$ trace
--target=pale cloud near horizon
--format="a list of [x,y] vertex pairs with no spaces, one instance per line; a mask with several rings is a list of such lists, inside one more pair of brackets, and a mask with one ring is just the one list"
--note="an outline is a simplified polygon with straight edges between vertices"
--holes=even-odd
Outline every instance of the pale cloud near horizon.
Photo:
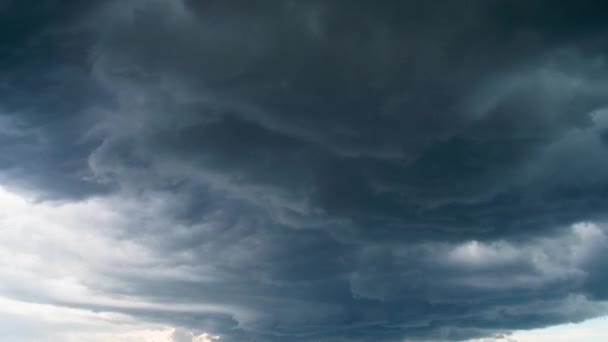
[[[169,331],[179,342],[192,333],[192,342],[205,342],[212,339],[207,335],[197,335],[181,328],[174,332],[166,325],[147,323],[122,312],[147,310],[155,312],[225,313],[232,314],[238,312],[219,305],[168,303],[154,302],[133,296],[108,294],[108,289],[120,285],[119,274],[126,275],[136,273],[153,281],[160,279],[192,279],[192,275],[178,267],[163,264],[149,247],[141,242],[119,238],[126,224],[133,224],[143,217],[136,218],[131,212],[133,203],[123,199],[119,206],[109,204],[106,199],[94,199],[69,203],[38,202],[33,198],[7,190],[0,186],[0,285],[0,316],[16,318],[17,325],[24,324],[32,329],[14,337],[17,342],[31,334],[53,341],[61,341],[65,338],[70,341],[105,341],[111,337],[116,341],[138,341],[147,336],[154,336],[151,341],[165,342],[162,338]],[[58,330],[62,337],[55,339],[45,334]],[[6,319],[2,330],[10,328],[10,320]],[[153,203],[148,203],[149,210],[155,210]],[[108,328],[117,332],[103,333]],[[82,328],[93,332],[77,332]]]
[[195,333],[182,328],[178,328],[156,323],[142,321],[128,315],[109,312],[99,312],[83,309],[70,308],[65,306],[27,302],[0,297],[0,330],[3,334],[2,340],[8,342],[42,341],[49,342],[211,342],[219,340],[219,337],[203,333]]
[[467,342],[603,342],[608,341],[608,315],[578,323],[572,323],[527,331],[517,331],[503,337],[475,339],[466,341]]
[[[14,332],[10,335],[3,335],[3,341],[10,342],[39,341],[42,333],[45,341],[54,342],[212,342],[220,340],[219,336],[213,336],[205,333],[197,334],[182,328],[170,327],[162,324],[139,321],[127,315],[103,312],[94,312],[89,310],[68,308],[49,304],[41,304],[25,302],[0,297],[0,320],[6,323],[0,323],[0,330],[10,332],[6,322],[13,325]],[[608,340],[607,316],[573,324],[567,324],[546,328],[527,331],[517,331],[502,337],[468,340],[464,342],[601,342]],[[16,329],[34,329],[38,331],[17,331]],[[230,340],[221,339],[223,341],[230,342]]]
[[[7,342],[20,341],[39,341],[40,335],[44,334],[44,341],[53,342],[205,342],[212,342],[220,340],[220,336],[213,336],[205,333],[197,334],[182,328],[176,328],[156,323],[143,322],[127,315],[104,312],[94,312],[89,310],[69,308],[54,305],[25,302],[0,297],[0,319],[4,324],[0,323],[0,330],[9,331],[6,322],[13,325],[12,329],[33,329],[37,331],[15,331],[10,335],[5,335],[2,340]],[[503,337],[467,340],[466,342],[601,342],[608,340],[607,316],[590,320],[583,322],[527,331],[517,331]],[[230,342],[230,340],[222,339],[222,341]]]

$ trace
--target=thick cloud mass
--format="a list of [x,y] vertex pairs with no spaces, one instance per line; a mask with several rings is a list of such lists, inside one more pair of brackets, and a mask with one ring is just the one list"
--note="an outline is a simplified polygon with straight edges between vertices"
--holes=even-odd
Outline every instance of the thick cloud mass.
[[[602,1],[472,1],[462,2],[221,0],[39,1],[35,5],[0,0],[0,12],[11,18],[0,25],[0,185],[51,202],[60,214],[48,214],[42,201],[32,211],[49,218],[62,234],[90,237],[91,249],[60,243],[49,248],[66,259],[66,273],[86,292],[104,300],[75,299],[33,285],[23,288],[18,284],[31,279],[9,273],[0,293],[31,301],[126,314],[190,329],[175,333],[176,340],[195,331],[217,334],[227,341],[349,341],[460,340],[584,319],[607,313],[606,275],[608,187],[608,24],[603,15],[608,8]],[[16,235],[3,242],[19,246],[25,236]],[[0,214],[1,229],[15,224]],[[56,234],[39,232],[43,239],[57,239]]]

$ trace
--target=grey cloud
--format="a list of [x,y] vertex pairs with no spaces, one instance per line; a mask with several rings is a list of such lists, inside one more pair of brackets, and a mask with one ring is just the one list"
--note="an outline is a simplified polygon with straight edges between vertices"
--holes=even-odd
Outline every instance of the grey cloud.
[[1,128],[2,151],[0,159],[2,174],[8,175],[10,182],[24,188],[44,189],[41,196],[49,198],[85,196],[93,192],[105,191],[104,186],[87,180],[91,175],[87,168],[88,153],[99,143],[86,135],[95,122],[91,117],[91,109],[102,104],[104,91],[89,79],[86,63],[93,32],[81,22],[89,12],[98,7],[99,2],[93,1],[84,4],[74,1],[44,1],[33,6],[16,1],[4,1],[1,10],[6,19],[1,23],[0,48],[0,90],[0,122],[11,127],[11,134]]
[[[149,264],[153,269],[145,273],[137,269],[97,271],[117,284],[103,290],[106,294],[134,297],[178,307],[175,311],[166,312],[157,308],[134,309],[106,306],[92,306],[97,310],[118,310],[147,318],[216,333],[230,340],[278,341],[289,340],[313,341],[321,338],[332,341],[380,339],[390,341],[406,336],[415,340],[459,340],[509,329],[524,329],[562,322],[576,321],[606,313],[606,303],[592,300],[601,290],[596,266],[608,248],[605,228],[591,224],[583,224],[561,230],[552,237],[540,237],[526,242],[510,241],[448,243],[369,243],[354,245],[340,245],[327,236],[320,236],[314,231],[295,231],[285,228],[275,230],[262,220],[261,225],[237,223],[225,225],[223,215],[207,215],[208,221],[196,226],[182,226],[170,220],[162,221],[150,213],[163,213],[162,207],[153,206],[143,218],[125,225],[126,232],[137,233],[131,239],[150,249],[164,261],[161,265],[185,274],[169,277],[160,265]],[[226,312],[191,312],[178,306],[193,303],[220,304],[228,308]],[[240,214],[233,212],[226,215],[232,219]]]
[[[591,42],[574,40],[580,22],[553,38],[544,25],[558,25],[550,21],[534,23],[507,8],[512,18],[501,18],[498,7],[479,4],[441,25],[407,15],[398,23],[389,10],[407,12],[407,6],[331,6],[315,3],[304,5],[262,3],[240,7],[212,2],[180,5],[155,2],[142,4],[129,18],[118,23],[98,47],[102,55],[95,63],[96,76],[118,95],[124,109],[119,120],[132,128],[127,137],[138,136],[135,148],[159,168],[159,178],[186,178],[227,191],[238,198],[259,203],[284,223],[318,226],[328,222],[354,221],[360,234],[369,225],[400,226],[405,234],[422,225],[428,233],[499,236],[520,226],[542,228],[600,217],[600,207],[588,212],[580,207],[563,208],[564,201],[588,201],[588,197],[575,195],[577,185],[561,184],[538,190],[537,185],[548,171],[537,165],[552,146],[574,134],[597,134],[591,114],[604,105],[604,66],[592,58],[601,58],[602,51],[590,50],[599,29],[588,36]],[[467,23],[470,16],[498,31],[504,45],[486,36],[465,40],[480,29]],[[441,13],[459,8],[420,8],[420,12]],[[590,155],[585,163],[594,167],[603,161]],[[564,219],[548,223],[555,212],[562,212]],[[131,149],[132,138],[115,148]],[[591,189],[601,198],[601,183]],[[536,170],[538,178],[532,178],[528,169]],[[501,54],[508,56],[503,64],[497,57]]]
[[[124,221],[99,224],[120,227],[105,233],[112,242],[133,243],[150,257],[144,264],[94,265],[94,276],[86,274],[86,285],[107,297],[134,298],[179,307],[168,311],[158,307],[125,307],[111,303],[74,303],[54,298],[59,304],[103,311],[118,311],[224,336],[228,341],[344,341],[457,340],[578,320],[606,313],[602,255],[606,252],[605,222],[608,161],[606,157],[606,26],[600,2],[514,4],[506,1],[473,1],[466,4],[427,4],[391,1],[381,4],[358,1],[174,1],[93,2],[89,5],[49,1],[31,9],[10,0],[0,10],[16,15],[0,36],[0,97],[0,181],[53,199],[78,202],[105,199],[108,207],[128,206],[120,215]],[[211,305],[206,310],[181,310],[179,305]],[[18,295],[40,298],[25,290]]]

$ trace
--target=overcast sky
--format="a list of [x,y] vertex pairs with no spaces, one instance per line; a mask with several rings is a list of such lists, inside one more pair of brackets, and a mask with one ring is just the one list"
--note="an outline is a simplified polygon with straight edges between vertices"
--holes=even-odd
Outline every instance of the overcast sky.
[[289,342],[607,341],[608,289],[608,38],[607,3],[598,0],[554,1],[472,0],[468,1],[274,0],[0,0],[0,341]]

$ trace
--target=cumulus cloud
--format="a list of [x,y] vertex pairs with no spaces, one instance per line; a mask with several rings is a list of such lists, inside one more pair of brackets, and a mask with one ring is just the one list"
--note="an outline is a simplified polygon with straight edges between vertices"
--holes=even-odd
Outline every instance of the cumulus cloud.
[[300,341],[343,341],[462,340],[586,319],[607,313],[603,255],[608,252],[606,192],[608,188],[606,28],[600,1],[520,4],[504,1],[445,4],[344,2],[151,0],[86,2],[48,0],[31,7],[16,1],[0,1],[0,10],[13,18],[0,24],[0,209],[0,295],[14,301],[87,312],[114,314],[148,324],[164,324],[163,338],[176,341]]

